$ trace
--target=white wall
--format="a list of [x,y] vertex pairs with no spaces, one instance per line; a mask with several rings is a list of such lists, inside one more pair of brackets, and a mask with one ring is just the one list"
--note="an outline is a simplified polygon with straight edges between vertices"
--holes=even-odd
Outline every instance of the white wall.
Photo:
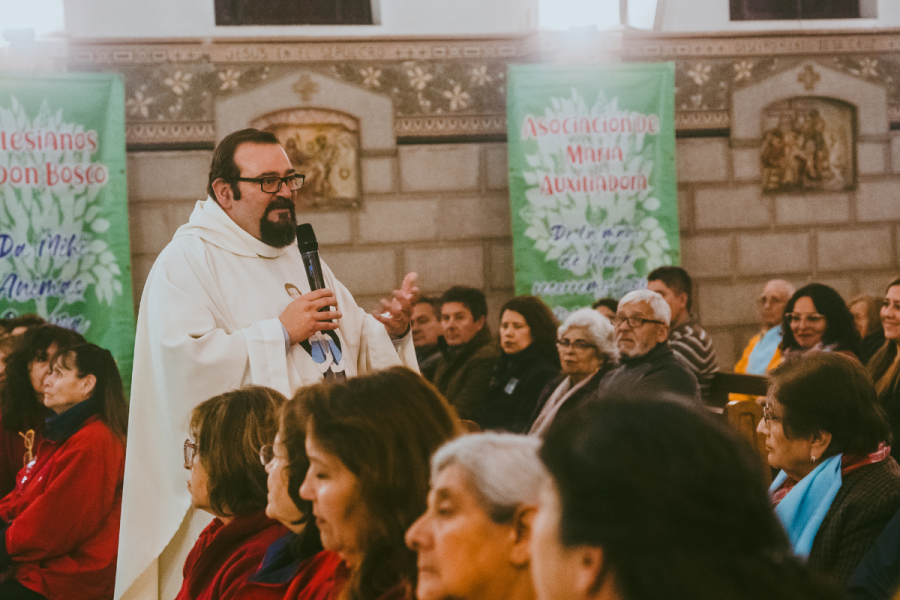
[[246,38],[321,37],[369,37],[466,35],[522,33],[534,30],[537,25],[537,0],[374,0],[373,5],[377,26],[267,26],[215,27],[213,0],[65,0],[65,14],[67,33],[73,39],[118,38],[213,38],[236,37]]
[[900,4],[895,0],[863,0],[863,14],[871,11],[872,5],[877,4],[874,8],[877,18],[867,18],[842,20],[774,21],[737,21],[733,22],[729,20],[729,0],[659,0],[662,19],[662,30],[668,32],[730,32],[775,31],[850,30],[900,27]]

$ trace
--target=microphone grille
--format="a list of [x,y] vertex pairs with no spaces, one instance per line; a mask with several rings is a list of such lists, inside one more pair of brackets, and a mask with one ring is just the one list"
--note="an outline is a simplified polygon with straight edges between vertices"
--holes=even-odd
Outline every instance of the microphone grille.
[[301,252],[317,250],[318,248],[317,240],[312,225],[308,223],[302,223],[297,226],[297,242]]

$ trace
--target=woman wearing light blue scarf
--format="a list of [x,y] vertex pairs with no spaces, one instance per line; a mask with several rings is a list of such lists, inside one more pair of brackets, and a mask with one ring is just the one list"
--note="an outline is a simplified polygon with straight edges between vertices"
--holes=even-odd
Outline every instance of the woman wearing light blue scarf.
[[871,380],[859,361],[836,353],[814,352],[796,361],[784,364],[770,373],[771,386],[759,432],[766,436],[769,465],[781,470],[770,489],[776,513],[784,526],[796,555],[807,559],[811,567],[845,583],[886,524],[900,507],[900,467],[890,456],[890,429]]

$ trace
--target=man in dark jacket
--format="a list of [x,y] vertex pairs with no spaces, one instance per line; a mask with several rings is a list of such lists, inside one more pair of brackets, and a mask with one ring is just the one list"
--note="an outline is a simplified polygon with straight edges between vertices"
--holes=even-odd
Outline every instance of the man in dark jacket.
[[627,294],[620,300],[614,323],[616,330],[616,341],[620,356],[620,366],[605,377],[594,396],[601,397],[626,391],[633,394],[648,395],[675,394],[700,403],[700,392],[697,379],[688,363],[674,352],[667,341],[669,333],[670,307],[658,293],[648,290],[637,290]]
[[441,298],[441,322],[444,334],[441,357],[436,366],[433,382],[455,408],[461,419],[474,420],[478,415],[491,379],[494,367],[500,354],[486,323],[487,304],[483,292],[472,287],[455,286],[445,292]]

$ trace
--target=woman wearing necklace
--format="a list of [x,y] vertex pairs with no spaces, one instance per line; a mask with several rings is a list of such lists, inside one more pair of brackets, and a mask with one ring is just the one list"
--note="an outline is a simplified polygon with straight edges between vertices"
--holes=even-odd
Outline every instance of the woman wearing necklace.
[[124,469],[127,411],[121,379],[111,352],[92,344],[80,344],[57,354],[44,381],[43,404],[53,412],[44,425],[42,439],[35,449],[33,458],[18,475],[15,489],[0,501],[0,517],[4,529],[3,542],[0,546],[0,570],[10,570],[11,575],[0,586],[0,596],[6,600],[94,600],[113,597]]

